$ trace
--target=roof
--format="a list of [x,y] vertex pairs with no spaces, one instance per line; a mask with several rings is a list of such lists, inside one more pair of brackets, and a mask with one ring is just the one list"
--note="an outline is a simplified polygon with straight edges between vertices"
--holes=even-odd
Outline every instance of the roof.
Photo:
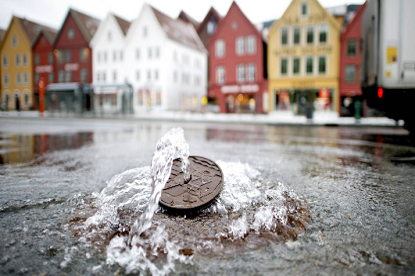
[[203,20],[198,26],[196,30],[199,34],[200,31],[207,22],[211,14],[218,19],[219,22],[222,18],[218,12],[212,7],[210,9]]
[[40,31],[44,30],[49,36],[54,34],[58,31],[54,29],[47,26],[36,23],[28,20],[24,18],[21,18],[14,16],[17,20],[21,26],[26,35],[28,39],[30,44],[34,41]]
[[96,31],[101,21],[98,19],[92,17],[80,12],[70,8],[69,13],[71,13],[79,28],[83,34],[88,43],[89,43]]
[[173,19],[149,5],[153,12],[161,27],[166,34],[169,38],[180,43],[191,47],[200,50],[205,50],[205,49],[192,24],[186,22],[180,19]]
[[124,35],[126,35],[127,32],[131,24],[132,23],[128,21],[121,18],[114,14],[113,15],[121,29]]
[[0,29],[0,44],[3,39],[5,35],[6,31],[7,30]]
[[35,38],[31,43],[32,49],[36,43],[41,36],[41,34],[45,34],[44,35],[50,44],[53,45],[53,43],[57,33],[57,30],[53,29],[45,30],[46,29],[41,29],[38,33]]
[[357,11],[352,11],[354,12],[354,16],[353,19],[351,19],[345,27],[344,31],[341,36],[341,39],[343,39],[356,23],[361,15],[364,11],[366,6],[366,2],[358,8]]
[[199,24],[199,22],[198,22],[193,18],[188,15],[188,14],[183,11],[181,11],[178,17],[178,19],[180,19],[188,23],[190,23],[194,26],[195,30],[198,26]]

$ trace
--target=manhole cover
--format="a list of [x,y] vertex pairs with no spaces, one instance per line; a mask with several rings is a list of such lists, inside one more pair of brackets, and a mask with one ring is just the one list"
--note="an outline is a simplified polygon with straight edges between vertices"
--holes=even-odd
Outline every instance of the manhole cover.
[[160,201],[160,205],[168,209],[178,211],[192,211],[206,207],[210,205],[218,195],[222,189],[223,183],[223,173],[219,166],[213,161],[203,157],[195,156],[189,156],[190,179],[186,184],[184,181],[184,174],[181,168],[181,159],[174,159],[170,176],[162,192]]

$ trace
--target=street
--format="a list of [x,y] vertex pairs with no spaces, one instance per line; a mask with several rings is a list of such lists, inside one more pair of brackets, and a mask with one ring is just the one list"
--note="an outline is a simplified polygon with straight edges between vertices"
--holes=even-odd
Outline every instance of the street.
[[[415,140],[403,127],[351,126],[330,127],[324,126],[286,125],[282,126],[224,123],[142,121],[114,119],[0,118],[0,231],[2,235],[0,246],[0,275],[10,275],[19,273],[27,275],[109,275],[125,273],[125,268],[119,265],[109,265],[106,260],[105,235],[99,240],[90,240],[78,228],[97,210],[96,198],[113,176],[127,170],[150,165],[157,140],[173,127],[182,127],[192,155],[204,156],[215,161],[247,164],[261,174],[261,183],[283,183],[308,202],[311,218],[305,229],[295,238],[266,244],[250,250],[229,250],[222,254],[203,257],[195,255],[191,263],[175,262],[173,275],[334,275],[338,274],[357,275],[413,275],[415,268]],[[204,215],[208,221],[226,225],[228,217]],[[159,214],[155,219],[157,223],[174,223],[175,217]],[[196,236],[200,229],[189,227],[186,232]],[[154,256],[153,262],[157,265],[164,261]],[[184,219],[190,224],[193,218]]]

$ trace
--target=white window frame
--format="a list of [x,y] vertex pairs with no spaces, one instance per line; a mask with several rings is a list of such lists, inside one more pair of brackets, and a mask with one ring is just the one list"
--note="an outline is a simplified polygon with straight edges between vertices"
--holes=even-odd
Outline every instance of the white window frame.
[[[255,54],[256,52],[256,37],[253,35],[246,37],[246,52],[249,54]],[[249,47],[252,46],[252,49]]]
[[[279,69],[278,71],[280,76],[288,76],[290,75],[290,71],[289,60],[291,60],[287,57],[281,57],[280,60],[279,65]],[[287,63],[286,68],[286,73],[282,73],[282,61],[285,60],[286,60]]]
[[236,69],[237,82],[242,83],[244,83],[246,80],[245,74],[246,75],[245,69],[245,65],[243,64],[237,64]]
[[216,28],[217,24],[217,23],[213,21],[209,21],[207,25],[207,31],[208,35],[212,35],[214,32]]
[[[303,18],[308,17],[310,13],[309,10],[309,4],[306,2],[300,2],[299,7],[299,13],[301,18]],[[302,13],[302,10],[304,9],[302,9],[304,5],[307,7],[307,13],[305,14]]]
[[[327,75],[328,73],[328,56],[326,55],[321,55],[317,56],[317,74],[320,75]],[[320,73],[319,62],[319,61],[321,57],[324,57],[325,59],[325,71],[324,73]]]
[[23,66],[27,66],[28,64],[28,60],[27,55],[25,52],[22,56],[22,62]]
[[[8,66],[9,62],[8,57],[7,55],[3,55],[2,62],[3,69],[4,68],[8,68]],[[6,64],[5,62],[6,60]]]
[[[4,73],[3,76],[3,82],[5,87],[8,87],[9,85],[10,79],[8,73]],[[6,80],[7,78],[7,82]]]
[[[329,42],[329,25],[327,24],[322,24],[318,26],[318,43],[321,44],[328,44]],[[325,42],[321,42],[320,40],[320,36],[322,29],[326,29],[326,40]]]
[[[286,26],[284,26],[280,28],[280,33],[279,42],[280,46],[285,47],[285,46],[289,46],[290,45],[290,41],[289,28]],[[287,38],[286,41],[287,41],[284,45],[283,42],[283,31],[286,30],[287,34]]]
[[[255,63],[251,63],[247,65],[247,81],[250,82],[255,82],[256,80],[256,65]],[[253,74],[253,76],[250,75]]]
[[224,66],[217,66],[215,72],[216,70],[216,83],[220,85],[225,83],[226,77],[226,71]]
[[15,59],[15,63],[16,67],[20,67],[21,62],[20,61],[20,55],[18,54],[16,54]]
[[20,86],[21,84],[21,77],[20,73],[16,73],[16,86]]
[[223,39],[219,39],[215,41],[215,55],[217,58],[221,58],[225,57],[225,41]]
[[[346,64],[345,67],[345,75],[344,77],[345,83],[356,83],[356,72],[357,70],[356,65],[352,64]],[[348,74],[347,68],[354,68],[354,71],[353,80],[350,80],[347,78]]]
[[[301,33],[302,29],[301,26],[294,26],[293,29],[293,33],[292,40],[293,38],[292,45],[296,46],[300,46],[302,41],[302,36],[301,38],[302,31]],[[299,31],[299,42],[297,43],[295,43],[295,37],[296,29],[300,30]]]
[[13,35],[12,40],[12,47],[15,48],[16,48],[18,43],[17,40],[17,36],[15,35]]
[[67,37],[70,41],[71,40],[74,38],[74,29],[73,28],[69,28],[67,33]]
[[[316,40],[315,37],[315,25],[308,25],[306,26],[305,39],[305,45],[314,45]],[[308,33],[309,29],[312,29],[313,31],[313,42],[311,43],[308,42]]]
[[29,77],[27,72],[24,72],[23,75],[23,84],[27,86],[29,82]]
[[[305,71],[304,71],[306,75],[310,76],[314,75],[315,71],[315,67],[314,56],[306,56],[305,59]],[[310,58],[312,61],[312,70],[311,74],[310,72],[307,72],[307,62]]]
[[[301,75],[302,71],[301,73],[301,60],[302,60],[300,56],[294,56],[292,59],[292,74],[293,76],[297,76]],[[298,58],[299,64],[298,69],[300,70],[296,73],[294,72],[295,64],[295,60],[297,60]]]
[[140,58],[140,50],[138,47],[136,50],[136,60],[139,60]]
[[113,72],[113,82],[115,83],[117,80],[117,72],[115,69]]
[[236,48],[235,51],[237,55],[244,55],[245,53],[245,42],[244,37],[240,36],[238,38],[237,36],[235,40],[235,44]]

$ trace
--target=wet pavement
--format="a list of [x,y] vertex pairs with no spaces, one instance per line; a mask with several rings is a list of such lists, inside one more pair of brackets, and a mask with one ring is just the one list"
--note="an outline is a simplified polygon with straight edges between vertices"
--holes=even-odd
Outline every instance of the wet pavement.
[[285,183],[309,203],[311,220],[305,231],[293,240],[273,242],[264,247],[203,258],[195,256],[191,263],[176,263],[173,274],[190,275],[285,275],[289,274],[312,275],[413,275],[415,270],[415,140],[403,128],[353,127],[323,127],[214,124],[193,123],[125,122],[117,120],[47,119],[0,119],[0,229],[1,233],[0,252],[0,275],[121,275],[125,273],[124,267],[106,264],[106,248],[83,242],[79,234],[70,229],[71,224],[88,216],[94,199],[106,186],[111,177],[126,170],[150,165],[157,140],[173,127],[182,126],[192,155],[204,156],[215,161],[247,163],[262,174],[264,181]]

